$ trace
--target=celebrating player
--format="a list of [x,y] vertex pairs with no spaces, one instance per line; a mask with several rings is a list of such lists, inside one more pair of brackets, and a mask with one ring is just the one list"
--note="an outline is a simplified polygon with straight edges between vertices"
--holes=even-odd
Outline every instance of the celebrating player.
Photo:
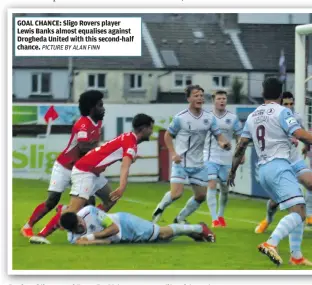
[[[203,149],[206,136],[209,131],[215,136],[221,148],[228,150],[231,148],[230,142],[225,139],[217,125],[216,120],[213,114],[202,109],[204,102],[204,90],[198,85],[192,85],[186,88],[186,94],[189,104],[189,108],[177,114],[174,118],[165,134],[165,143],[168,148],[173,161],[171,176],[171,191],[167,192],[161,201],[157,206],[153,214],[153,221],[156,223],[166,208],[174,201],[181,197],[184,189],[184,185],[188,178],[194,192],[194,196],[190,198],[185,206],[174,220],[177,223],[185,222],[185,218],[195,211],[206,198],[208,173],[203,160]],[[175,147],[173,145],[173,138],[176,138]]]
[[72,128],[72,133],[68,145],[57,158],[53,166],[48,192],[48,196],[47,200],[36,207],[33,212],[27,223],[22,227],[21,231],[22,235],[29,238],[34,235],[33,232],[33,226],[49,212],[57,206],[62,194],[70,184],[71,176],[71,171],[75,162],[89,151],[98,145],[100,138],[103,116],[104,118],[105,110],[103,104],[103,94],[99,91],[91,90],[81,94],[79,101],[79,108],[81,116]]
[[278,203],[281,210],[287,209],[289,213],[281,219],[277,226],[267,241],[258,246],[259,251],[268,256],[272,262],[278,265],[282,264],[282,258],[278,255],[277,247],[281,240],[289,235],[289,240],[291,255],[289,262],[294,265],[312,265],[312,263],[303,257],[301,250],[301,245],[303,237],[304,221],[306,217],[305,205],[305,201],[294,173],[289,160],[291,149],[291,143],[288,136],[293,136],[297,139],[305,143],[312,144],[312,135],[302,129],[290,110],[280,105],[280,97],[282,93],[282,86],[279,80],[275,78],[267,78],[263,84],[263,95],[265,103],[259,107],[249,115],[242,133],[241,138],[236,148],[231,169],[228,180],[228,185],[234,186],[235,174],[247,147],[250,141],[253,141],[258,158],[260,183],[270,196],[272,200]]
[[[304,160],[300,156],[296,148],[298,144],[295,138],[291,138],[293,144],[291,149],[290,158],[291,164],[294,171],[300,184],[302,184],[306,189],[306,197],[305,195],[307,217],[306,221],[307,225],[312,225],[312,172],[307,166]],[[265,219],[256,227],[255,232],[257,233],[261,233],[265,232],[268,227],[272,222],[278,207],[278,204],[274,202],[270,199],[267,203],[267,215]],[[304,129],[302,119],[300,114],[294,111],[294,97],[292,93],[288,92],[284,92],[282,98],[282,105],[286,107],[291,109],[295,118],[301,126]],[[308,146],[306,145],[303,151],[305,151]]]
[[[204,160],[208,169],[208,183],[207,202],[212,218],[212,227],[225,227],[226,223],[224,217],[224,213],[228,198],[228,193],[229,189],[226,183],[229,171],[231,167],[232,159],[232,153],[221,148],[211,132],[207,134],[204,151]],[[222,133],[228,141],[232,140],[234,134],[235,134],[237,142],[242,132],[242,126],[236,115],[226,110],[227,98],[227,93],[224,91],[217,91],[212,97],[214,109],[211,113],[213,114]],[[218,215],[217,212],[217,201],[216,196],[217,192],[216,188],[218,177],[220,182],[219,208]]]
[[119,243],[139,243],[146,242],[171,241],[175,236],[185,235],[190,237],[197,241],[210,242],[215,242],[215,236],[209,229],[206,224],[202,223],[198,225],[188,225],[172,224],[168,226],[161,227],[151,222],[128,213],[122,213],[108,214],[93,206],[90,205],[80,210],[77,214],[73,212],[67,212],[62,215],[60,221],[61,226],[68,231],[68,241],[73,244],[84,245]]
[[[71,177],[72,181],[71,196],[69,204],[63,212],[77,212],[84,207],[90,196],[95,195],[99,196],[108,210],[121,198],[126,189],[130,166],[135,161],[137,152],[137,145],[144,141],[148,141],[153,131],[154,120],[150,116],[143,114],[137,114],[133,119],[132,124],[133,128],[133,132],[125,133],[106,143],[101,146],[94,149],[89,152],[82,158],[76,162],[73,168]],[[120,185],[115,191],[111,191],[106,179],[104,176],[100,175],[108,167],[117,161],[121,161],[120,174]],[[48,224],[44,235],[34,236],[30,239],[30,243],[45,244],[51,243],[45,238],[59,227],[59,220],[62,213],[60,210],[51,220]],[[100,191],[96,186],[104,179],[104,185]]]

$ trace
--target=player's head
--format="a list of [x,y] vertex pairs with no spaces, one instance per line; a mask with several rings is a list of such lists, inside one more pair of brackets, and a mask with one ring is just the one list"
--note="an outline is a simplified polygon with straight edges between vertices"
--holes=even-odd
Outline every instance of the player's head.
[[281,105],[282,105],[292,110],[293,112],[295,101],[295,99],[292,93],[290,92],[283,92],[281,101]]
[[90,116],[92,119],[96,121],[103,120],[105,114],[105,110],[104,106],[103,101],[104,96],[103,93],[97,90],[90,90],[81,94],[79,100],[79,109],[82,116]]
[[224,111],[226,107],[227,101],[227,92],[222,90],[217,90],[212,96],[212,100],[215,107],[215,109],[219,110],[220,111]]
[[189,85],[185,90],[185,92],[187,100],[192,108],[197,109],[201,109],[203,104],[204,104],[204,90],[201,86],[197,85]]
[[278,79],[274,77],[270,77],[270,78],[265,79],[262,85],[263,89],[263,96],[264,100],[271,100],[275,101],[279,100],[282,94],[282,84]]
[[62,227],[68,231],[79,234],[84,233],[86,229],[85,226],[85,224],[82,218],[77,216],[77,214],[72,212],[67,212],[63,214],[62,214],[60,219],[60,223],[61,227]]
[[141,113],[142,114],[138,114],[133,118],[132,125],[133,129],[138,138],[138,143],[145,141],[148,141],[153,132],[154,120],[153,118],[145,114]]

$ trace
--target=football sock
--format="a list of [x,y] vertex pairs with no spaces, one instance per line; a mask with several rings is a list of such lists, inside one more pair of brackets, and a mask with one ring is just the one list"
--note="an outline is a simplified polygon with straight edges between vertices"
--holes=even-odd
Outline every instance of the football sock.
[[46,206],[46,203],[44,202],[40,204],[34,209],[34,210],[30,218],[29,219],[28,223],[26,223],[25,227],[32,227],[42,218],[50,211]]
[[171,198],[171,191],[167,191],[169,192],[166,192],[161,201],[158,205],[157,208],[161,208],[159,209],[163,210],[170,205],[173,201]]
[[289,214],[282,218],[275,229],[270,237],[267,241],[267,243],[273,246],[277,246],[281,240],[291,233],[296,227],[302,223],[302,219],[300,215],[294,212]]
[[305,200],[306,202],[306,213],[308,217],[311,217],[312,215],[312,191],[306,190]]
[[218,216],[220,217],[224,217],[224,211],[228,201],[228,187],[226,186],[221,186],[223,187],[227,187],[224,189],[222,189],[219,195],[219,207]]
[[194,197],[193,195],[187,202],[185,206],[180,212],[177,217],[178,222],[183,221],[190,215],[199,208],[201,203],[197,202]]
[[168,226],[173,230],[173,232],[174,236],[181,235],[186,235],[191,234],[195,232],[196,233],[202,233],[203,230],[201,225],[197,225],[179,224],[172,224]]
[[297,226],[289,235],[289,243],[291,255],[293,257],[296,259],[298,259],[302,258],[301,247],[303,236],[304,228],[304,224],[303,222]]
[[266,219],[269,224],[272,223],[274,216],[278,208],[278,206],[274,207],[271,207],[271,200],[268,200],[267,203],[267,208]]
[[216,196],[217,192],[216,189],[209,189],[207,195],[207,202],[210,213],[212,217],[212,221],[217,220],[217,200]]
[[58,211],[57,213],[39,233],[38,236],[46,237],[50,235],[56,230],[60,227],[59,223],[62,212],[63,211]]

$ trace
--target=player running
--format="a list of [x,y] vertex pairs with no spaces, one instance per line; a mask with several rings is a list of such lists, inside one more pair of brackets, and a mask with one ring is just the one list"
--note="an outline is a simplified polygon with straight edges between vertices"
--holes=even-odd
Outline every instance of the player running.
[[312,263],[302,256],[301,245],[303,237],[304,221],[306,217],[305,205],[305,201],[289,160],[291,149],[291,143],[288,136],[293,136],[297,139],[305,143],[312,144],[312,135],[302,129],[290,110],[280,105],[280,99],[282,92],[282,86],[279,80],[275,78],[267,78],[263,84],[263,95],[265,103],[259,107],[248,116],[241,138],[236,148],[231,169],[228,180],[228,185],[234,186],[235,174],[248,145],[250,141],[253,141],[258,158],[259,174],[261,186],[267,191],[273,201],[277,202],[281,210],[287,209],[289,213],[281,219],[277,226],[267,241],[258,246],[259,251],[268,256],[272,262],[278,265],[282,264],[282,259],[278,253],[277,247],[281,240],[289,235],[289,240],[291,256],[289,262],[294,265],[307,265],[312,266]]
[[54,163],[51,175],[50,182],[48,189],[48,196],[47,200],[36,207],[28,221],[21,229],[21,234],[28,238],[34,235],[33,232],[33,226],[49,212],[54,209],[60,200],[62,194],[70,184],[72,168],[76,161],[89,151],[97,146],[100,140],[102,122],[105,112],[103,104],[103,93],[98,91],[90,90],[81,94],[79,101],[79,108],[81,116],[73,126],[71,135],[67,146],[57,158]]
[[[178,199],[182,196],[184,190],[184,186],[187,182],[187,178],[192,186],[194,194],[187,202],[185,206],[174,220],[175,223],[181,223],[185,222],[186,217],[198,209],[200,205],[206,198],[208,179],[208,173],[203,160],[203,150],[206,136],[209,131],[215,136],[218,143],[222,149],[229,150],[231,147],[230,142],[225,139],[220,130],[212,113],[204,111],[202,107],[204,103],[204,89],[198,85],[192,85],[186,88],[186,96],[189,103],[189,108],[177,114],[174,118],[165,134],[165,142],[173,161],[171,176],[171,190],[166,193],[156,208],[152,216],[153,222],[157,222],[166,208],[174,201]],[[175,137],[175,148],[172,144]]]
[[[291,140],[293,144],[292,144],[290,160],[294,171],[300,184],[302,184],[306,189],[305,202],[306,200],[306,210],[307,216],[306,223],[308,226],[312,226],[312,172],[307,166],[305,162],[301,157],[298,152],[296,148],[298,144],[298,141],[292,137]],[[266,218],[259,223],[255,230],[255,233],[264,233],[267,229],[269,225],[273,222],[273,219],[279,205],[270,199],[267,203],[267,214]],[[282,105],[292,110],[295,118],[303,129],[303,122],[302,118],[300,114],[294,111],[294,107],[295,101],[293,94],[289,92],[284,92],[282,98]],[[306,152],[304,151],[310,146],[306,145],[302,152]]]
[[[30,238],[30,243],[43,244],[47,244],[51,243],[45,238],[59,227],[59,222],[61,214],[67,212],[72,212],[76,213],[85,206],[91,195],[98,195],[105,188],[110,190],[104,192],[100,197],[103,197],[103,202],[108,211],[121,197],[126,189],[129,172],[131,164],[135,161],[137,153],[137,145],[144,141],[148,141],[153,131],[154,120],[150,116],[143,114],[137,114],[133,119],[132,124],[133,128],[133,132],[125,133],[106,143],[101,146],[94,149],[89,152],[82,158],[76,162],[71,174],[72,185],[69,205],[63,211],[59,211],[51,220],[46,227],[46,235],[34,236]],[[108,167],[118,161],[121,161],[120,174],[120,185],[115,191],[111,191],[106,178],[100,174]],[[105,179],[102,189],[98,191],[97,184]]]
[[142,243],[164,241],[171,241],[175,237],[183,235],[188,236],[197,241],[208,242],[215,242],[215,236],[209,229],[206,224],[202,223],[198,225],[189,225],[173,224],[161,227],[151,222],[138,217],[129,213],[122,213],[108,214],[93,206],[87,206],[77,213],[69,212],[62,214],[60,221],[61,226],[68,231],[68,241],[73,244],[84,245],[93,245],[117,243]]
[[[232,159],[232,152],[222,149],[213,135],[211,131],[207,136],[206,139],[204,151],[204,160],[208,170],[208,178],[207,201],[208,206],[212,219],[212,227],[226,227],[226,223],[224,217],[224,213],[228,200],[228,195],[229,189],[226,183],[229,171],[231,167]],[[236,115],[226,110],[227,100],[227,93],[224,91],[218,91],[211,97],[214,105],[214,110],[210,112],[215,118],[222,133],[228,141],[232,140],[234,134],[237,142],[240,137],[242,130],[242,126]],[[217,191],[217,178],[220,182],[219,207],[218,215],[217,212],[217,197],[216,199]],[[242,162],[244,162],[244,157]]]

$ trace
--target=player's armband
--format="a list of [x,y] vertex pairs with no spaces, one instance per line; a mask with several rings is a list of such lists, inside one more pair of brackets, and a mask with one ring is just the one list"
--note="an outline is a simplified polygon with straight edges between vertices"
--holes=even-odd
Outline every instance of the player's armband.
[[102,225],[105,229],[106,228],[110,226],[114,223],[112,219],[110,219],[107,215],[102,221]]

